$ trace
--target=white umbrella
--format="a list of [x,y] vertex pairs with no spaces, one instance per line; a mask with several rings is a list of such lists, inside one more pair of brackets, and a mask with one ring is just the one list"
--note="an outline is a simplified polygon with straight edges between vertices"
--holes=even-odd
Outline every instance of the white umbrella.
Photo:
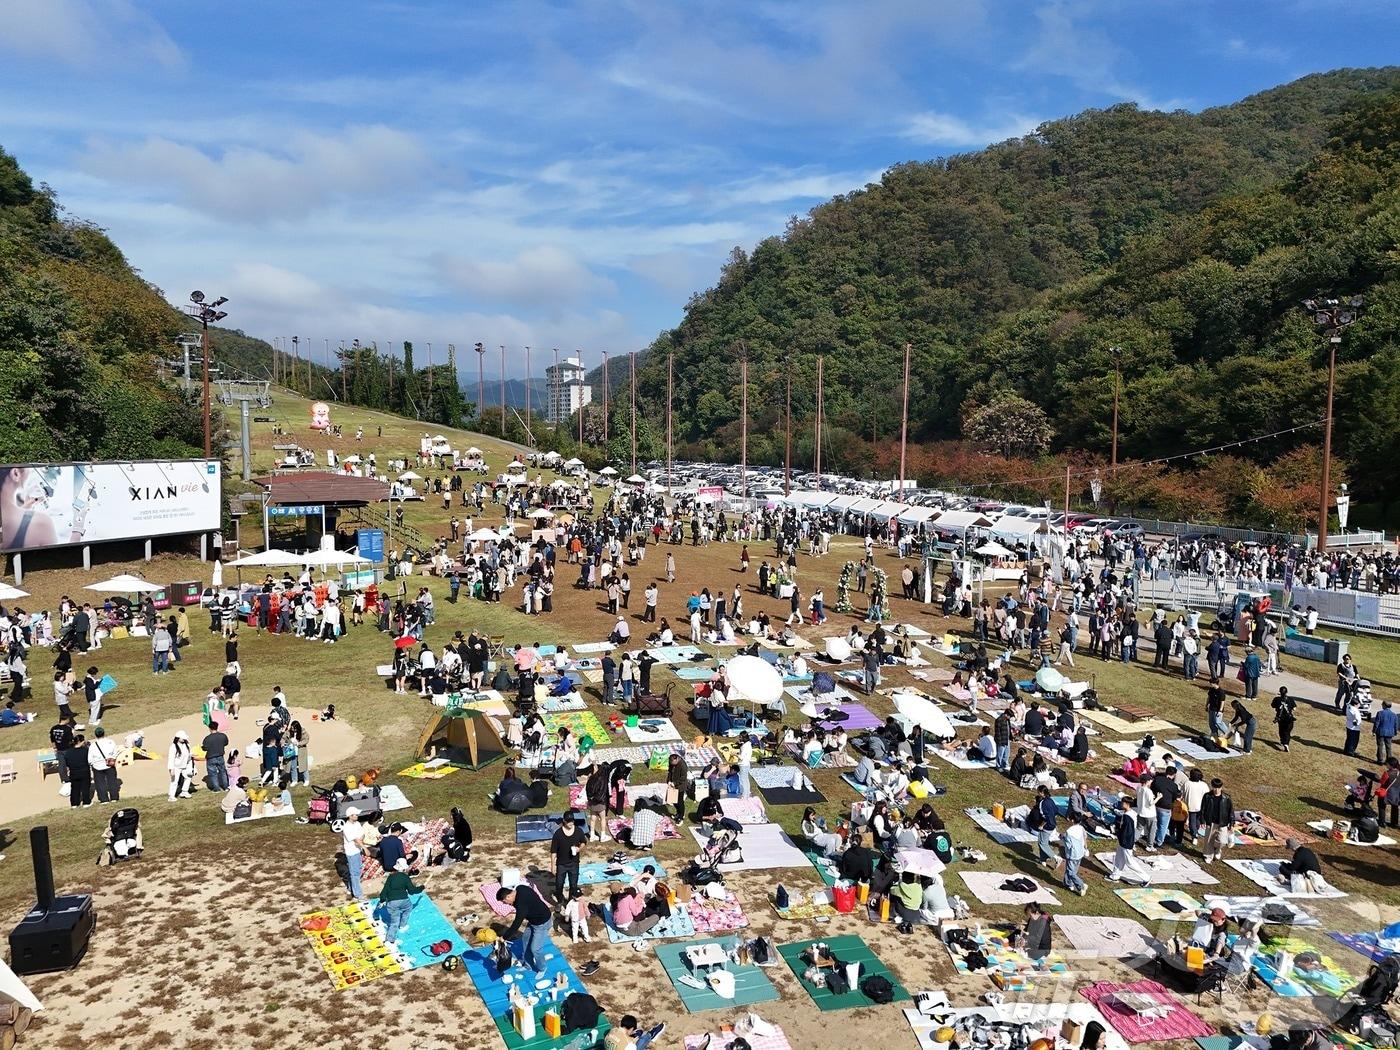
[[850,658],[852,651],[850,644],[843,638],[837,637],[830,637],[825,640],[825,655],[838,662],[842,662]]
[[304,563],[302,557],[282,550],[272,549],[243,557],[230,563],[231,567],[239,568],[244,567],[281,567],[300,566]]
[[625,479],[628,484],[645,484],[647,479],[639,475],[635,474]]
[[926,733],[945,740],[955,738],[956,731],[946,713],[928,698],[914,693],[900,691],[892,695],[895,708],[900,714],[923,727]]
[[1036,685],[1042,690],[1048,693],[1058,693],[1065,684],[1066,680],[1062,673],[1052,667],[1043,667],[1036,673],[1035,678]]
[[422,480],[422,476],[411,470],[399,474],[397,480],[401,482],[410,482],[418,480]]
[[980,555],[990,557],[1004,557],[1011,556],[1015,553],[995,541],[989,541],[975,549],[974,553]]
[[0,582],[0,601],[9,601],[30,596],[29,592],[25,592],[3,582]]
[[99,583],[88,585],[84,589],[112,593],[116,592],[127,593],[148,593],[163,590],[161,585],[155,584],[130,574],[123,574]]
[[533,519],[545,519],[554,517],[554,512],[545,508],[537,507],[527,511],[527,516]]
[[347,464],[358,464],[362,462],[361,456],[356,455],[352,455],[343,458],[340,462]]
[[755,704],[766,706],[777,702],[783,691],[782,677],[775,667],[759,657],[739,654],[727,661],[725,667],[731,690],[731,696],[746,699]]
[[482,527],[469,534],[466,538],[471,541],[484,542],[499,540],[501,534],[495,530],[484,527]]
[[475,446],[473,446],[466,450],[465,455],[470,456],[480,456],[483,454],[481,450]]
[[564,462],[563,466],[570,467],[580,466],[584,465],[582,460],[575,458],[570,458]]
[[933,851],[919,848],[907,848],[896,851],[895,865],[902,872],[911,872],[917,875],[931,877],[941,874],[945,869],[945,865]]
[[600,475],[615,476],[620,472],[609,466],[606,466],[599,471]]

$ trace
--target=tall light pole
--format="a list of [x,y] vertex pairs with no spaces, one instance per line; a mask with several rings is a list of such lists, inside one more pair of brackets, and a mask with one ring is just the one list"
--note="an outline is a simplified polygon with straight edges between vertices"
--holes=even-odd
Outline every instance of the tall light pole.
[[603,443],[605,451],[608,442],[609,432],[609,373],[608,368],[609,356],[607,352],[602,352],[603,364]]
[[482,342],[475,342],[474,349],[478,356],[479,369],[477,408],[479,421],[484,420],[484,358],[485,350]]
[[790,495],[791,489],[791,429],[792,417],[791,413],[792,359],[790,354],[784,354],[783,359],[785,378],[785,421],[784,496]]
[[1120,346],[1109,346],[1108,351],[1113,360],[1114,368],[1114,392],[1112,416],[1111,443],[1111,471],[1116,475],[1117,457],[1119,406],[1121,382],[1121,365],[1123,350]]
[[900,445],[899,488],[901,498],[905,489],[907,456],[908,406],[909,402],[910,366],[912,344],[906,342],[904,346],[903,363],[903,384]]
[[201,343],[203,363],[202,393],[202,405],[204,440],[204,453],[206,460],[212,456],[211,432],[210,373],[210,350],[208,327],[211,322],[216,323],[226,317],[227,313],[217,309],[228,301],[226,297],[221,297],[211,303],[205,303],[205,294],[199,290],[195,290],[190,295],[191,304],[188,308],[193,317],[201,322]]
[[532,432],[531,429],[532,415],[531,410],[531,393],[530,389],[532,376],[531,363],[531,352],[530,348],[527,344],[524,348],[526,357],[527,371],[525,383],[526,415],[526,427],[527,435]]
[[747,475],[747,447],[748,425],[747,398],[748,390],[748,356],[746,343],[740,342],[741,352],[741,498],[748,499]]
[[1328,522],[1331,506],[1330,469],[1337,348],[1342,342],[1342,331],[1356,321],[1364,305],[1363,297],[1353,296],[1344,298],[1316,297],[1303,302],[1317,327],[1328,339],[1329,357],[1327,401],[1321,481],[1317,548],[1319,552],[1327,550]]
[[631,476],[635,476],[637,467],[636,400],[636,379],[635,364],[636,352],[629,352],[630,411],[631,419],[630,425],[631,435]]
[[819,492],[822,488],[821,463],[821,453],[823,418],[823,375],[824,355],[818,355],[817,360],[816,387],[815,430],[814,461],[816,477],[816,487]]
[[503,343],[500,347],[500,364],[501,368],[500,389],[501,431],[501,437],[505,439],[506,429],[506,375],[505,348]]
[[300,362],[299,357],[299,336],[293,334],[292,339],[293,350],[292,387],[294,388],[297,380]]
[[673,352],[668,351],[667,358],[667,392],[666,415],[667,472],[667,497],[671,496],[672,488],[673,454],[672,406],[673,398]]

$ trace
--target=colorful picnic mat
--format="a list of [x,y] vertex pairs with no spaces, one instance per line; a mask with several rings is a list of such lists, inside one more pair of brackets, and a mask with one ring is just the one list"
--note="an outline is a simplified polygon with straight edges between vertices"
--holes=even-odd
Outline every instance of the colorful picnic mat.
[[[1357,984],[1357,979],[1332,959],[1307,941],[1292,937],[1264,937],[1252,961],[1253,968],[1275,994],[1286,997],[1301,997],[1317,995],[1338,998]],[[1286,952],[1294,958],[1288,975],[1280,978],[1277,966],[1279,952]]]
[[[728,951],[734,945],[735,937],[694,940],[676,944],[657,945],[654,952],[673,984],[687,1011],[693,1013],[708,1010],[735,1008],[779,999],[778,992],[762,969],[755,964],[741,965],[732,961],[722,967],[734,977],[734,996],[725,998],[712,990],[706,979],[705,967],[694,973],[687,960],[687,950],[708,945],[718,945]],[[701,983],[699,989],[692,982]]]
[[603,922],[610,943],[619,943],[636,941],[673,939],[693,937],[697,932],[688,913],[688,905],[678,903],[672,910],[671,915],[662,919],[640,936],[626,933],[616,927],[613,923],[610,905],[603,904],[604,915]]
[[965,975],[983,973],[997,978],[999,986],[1008,991],[1031,991],[1037,978],[1056,978],[1070,975],[1070,968],[1061,953],[1052,951],[1039,962],[1011,944],[1012,926],[981,926],[981,932],[967,934],[978,946],[990,965],[990,970],[969,970],[965,956],[950,942],[944,942],[958,973]]
[[[562,825],[563,813],[556,813],[547,815],[527,814],[516,816],[516,844],[524,844],[550,840],[557,829]],[[586,817],[581,813],[575,812],[575,823],[581,827],[586,826]]]
[[[376,904],[374,913],[357,901],[301,915],[300,926],[338,991],[389,975],[423,966],[438,965],[448,954],[459,954],[468,948],[465,941],[425,892],[419,891],[411,898],[412,908],[407,924],[401,929],[398,946],[386,943],[371,918],[383,919],[383,913]],[[449,942],[447,950],[434,953],[431,948],[443,941]]]
[[1377,962],[1387,955],[1400,951],[1400,923],[1395,923],[1380,930],[1355,934],[1332,932],[1332,938],[1365,956],[1373,962]]
[[[508,1050],[556,1050],[587,1034],[593,1041],[584,1045],[601,1045],[602,1038],[611,1026],[605,1016],[600,1016],[597,1028],[553,1038],[544,1033],[543,1016],[552,1007],[558,1007],[570,993],[587,991],[576,973],[551,940],[543,948],[546,959],[544,972],[538,976],[519,963],[522,940],[511,944],[513,957],[518,963],[502,974],[492,961],[490,946],[469,949],[461,955],[463,965],[476,987]],[[511,986],[519,986],[523,992],[538,994],[541,999],[535,1008],[537,1033],[529,1040],[522,1039],[511,1022],[509,996]],[[563,974],[562,986],[558,979]]]
[[1114,893],[1130,907],[1152,921],[1195,921],[1197,914],[1203,906],[1201,901],[1181,890],[1159,887],[1130,887],[1115,889]]
[[732,895],[724,899],[711,898],[703,893],[697,893],[687,905],[689,915],[697,933],[720,934],[743,928],[748,925],[748,919],[738,899]]
[[875,1004],[859,989],[859,983],[871,976],[880,975],[889,981],[893,990],[893,1003],[911,1000],[909,993],[859,936],[843,935],[824,940],[837,960],[842,964],[860,963],[860,982],[845,993],[836,995],[824,987],[819,987],[802,977],[810,964],[802,960],[802,954],[818,942],[814,940],[780,945],[777,950],[820,1011],[868,1007]]
[[[1180,1040],[1215,1034],[1215,1029],[1185,1006],[1168,990],[1157,981],[1143,980],[1130,984],[1100,982],[1079,989],[1079,994],[1094,1004],[1112,1027],[1130,1043]],[[1167,1008],[1166,1016],[1145,1016],[1121,1002],[1118,995],[1125,992],[1144,996]]]
[[433,766],[420,762],[398,772],[398,776],[414,779],[423,779],[430,780],[443,778],[459,771],[462,767],[444,764]]
[[[702,1046],[709,1050],[730,1050],[737,1039],[741,1038],[735,1031],[694,1035],[686,1035],[684,1042],[684,1050],[699,1050]],[[742,1037],[753,1050],[793,1050],[784,1032],[779,1026],[770,1024],[771,1032],[764,1035],[749,1034]]]
[[[401,836],[407,855],[418,852],[421,860],[426,858],[429,848],[440,847],[443,835],[451,829],[451,824],[444,818],[435,818],[426,822],[413,825],[416,830],[406,832]],[[362,881],[368,881],[385,876],[378,857],[368,853],[364,858],[361,875]]]
[[556,741],[559,728],[568,728],[575,740],[581,740],[583,736],[590,736],[596,745],[605,745],[611,742],[611,738],[607,729],[595,713],[590,710],[554,712],[547,713],[543,716],[547,740]]

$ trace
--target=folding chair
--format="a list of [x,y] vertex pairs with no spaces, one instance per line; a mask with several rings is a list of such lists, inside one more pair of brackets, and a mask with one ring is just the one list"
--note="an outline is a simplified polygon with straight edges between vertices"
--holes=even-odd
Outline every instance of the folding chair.
[[15,763],[15,759],[0,759],[0,783],[17,780],[18,774]]

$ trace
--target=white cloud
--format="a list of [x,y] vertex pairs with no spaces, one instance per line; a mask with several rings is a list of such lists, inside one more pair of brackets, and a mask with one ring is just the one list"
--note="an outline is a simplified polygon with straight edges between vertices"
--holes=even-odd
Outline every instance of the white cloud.
[[160,25],[127,0],[0,0],[0,51],[27,56],[87,70],[117,66],[142,66],[152,63],[164,69],[181,69],[186,65],[185,55]]
[[188,205],[239,220],[257,221],[302,215],[337,199],[378,192],[416,182],[428,166],[427,154],[414,136],[382,125],[351,128],[337,135],[295,132],[281,153],[241,146],[227,148],[217,156],[169,138],[151,137],[136,143],[94,143],[82,159],[84,169],[111,182],[127,183],[160,192],[168,191]]
[[448,254],[438,254],[433,260],[444,280],[452,287],[477,301],[514,303],[540,308],[557,309],[561,304],[575,302],[590,296],[614,294],[616,289],[612,282],[595,274],[569,252],[555,245],[543,245],[522,250],[512,259],[500,261],[481,261]]
[[825,172],[804,169],[790,172],[778,171],[736,183],[719,191],[718,200],[725,205],[768,204],[826,199],[862,188],[870,183],[879,181],[882,172],[851,173],[847,172]]
[[981,146],[1023,136],[1035,130],[1042,121],[1036,118],[1015,114],[1008,115],[996,121],[974,125],[955,115],[933,111],[926,111],[909,117],[903,129],[903,137],[922,144],[951,146]]

